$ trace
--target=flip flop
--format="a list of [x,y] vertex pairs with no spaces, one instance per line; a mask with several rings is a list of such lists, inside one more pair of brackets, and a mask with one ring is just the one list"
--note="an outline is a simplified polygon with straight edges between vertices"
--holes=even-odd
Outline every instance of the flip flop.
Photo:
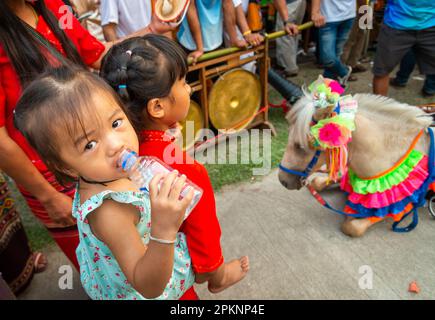
[[40,252],[36,252],[32,254],[34,255],[33,256],[34,272],[36,273],[40,273],[46,270],[47,266],[47,260],[45,256]]

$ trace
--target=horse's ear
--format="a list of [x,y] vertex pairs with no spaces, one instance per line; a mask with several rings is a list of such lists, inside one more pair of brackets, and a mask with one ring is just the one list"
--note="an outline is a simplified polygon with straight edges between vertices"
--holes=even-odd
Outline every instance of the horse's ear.
[[313,119],[317,122],[324,119],[331,117],[332,114],[334,109],[334,106],[330,105],[332,106],[330,106],[323,108],[318,108],[315,112],[313,116]]

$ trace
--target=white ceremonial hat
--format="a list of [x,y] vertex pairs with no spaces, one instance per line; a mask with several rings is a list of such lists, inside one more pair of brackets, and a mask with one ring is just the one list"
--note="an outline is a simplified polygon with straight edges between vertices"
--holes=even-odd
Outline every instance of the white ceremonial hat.
[[173,26],[176,26],[180,24],[184,18],[187,12],[191,0],[157,0],[155,4],[155,13],[159,20],[169,23]]

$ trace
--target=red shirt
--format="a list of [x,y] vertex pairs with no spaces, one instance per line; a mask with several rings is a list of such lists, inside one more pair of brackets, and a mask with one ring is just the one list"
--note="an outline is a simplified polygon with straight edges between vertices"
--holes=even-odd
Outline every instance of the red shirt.
[[[35,151],[30,146],[22,135],[13,125],[13,112],[22,92],[20,81],[18,76],[11,62],[0,44],[0,127],[6,127],[9,135],[22,149],[40,171],[45,171],[46,168]],[[83,61],[86,65],[90,65],[97,61],[105,49],[105,46],[96,39],[85,29],[80,24],[74,17],[71,29],[65,27],[64,31],[77,49]],[[36,29],[40,34],[52,44],[52,46],[65,56],[65,53],[60,43],[43,18],[39,15],[39,20]],[[45,0],[47,8],[52,11],[58,19],[64,14],[64,10],[59,10],[60,7],[66,5],[60,0]]]
[[218,219],[217,220],[214,192],[207,171],[203,165],[195,161],[173,144],[174,138],[168,136],[162,131],[157,131],[145,130],[141,135],[140,155],[154,156],[164,161],[164,152],[167,147],[171,148],[171,155],[182,154],[184,159],[190,159],[181,163],[167,164],[178,171],[200,187],[204,191],[201,199],[181,226],[180,231],[186,234],[187,244],[192,261],[192,266],[195,273],[204,273],[216,270],[224,261],[220,244],[221,231]]

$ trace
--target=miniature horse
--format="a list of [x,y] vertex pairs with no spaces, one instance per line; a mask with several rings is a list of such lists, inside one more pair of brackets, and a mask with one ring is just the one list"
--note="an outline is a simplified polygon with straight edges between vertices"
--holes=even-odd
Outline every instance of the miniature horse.
[[[413,144],[413,150],[420,151],[424,156],[428,154],[430,139],[426,129],[432,124],[432,118],[419,108],[398,102],[390,98],[369,94],[357,94],[353,97],[358,101],[358,110],[355,117],[355,130],[352,134],[352,139],[348,146],[348,168],[359,178],[379,176],[390,169],[396,167]],[[310,145],[310,127],[313,120],[318,121],[329,117],[331,110],[327,108],[323,109],[315,109],[310,96],[306,94],[292,107],[287,116],[289,124],[289,134],[288,143],[281,163],[283,167],[304,172],[316,152]],[[387,216],[380,217],[354,218],[348,215],[342,225],[341,230],[346,234],[353,237],[362,236],[373,224],[386,218]],[[301,178],[280,169],[279,178],[282,185],[291,190],[302,188]],[[322,179],[316,179],[317,187],[321,189],[325,186],[326,177]],[[320,164],[325,163],[325,157],[321,155],[319,161],[319,165],[311,171],[314,175]],[[416,137],[423,129],[425,131],[417,141]],[[307,181],[315,181],[309,177]]]

